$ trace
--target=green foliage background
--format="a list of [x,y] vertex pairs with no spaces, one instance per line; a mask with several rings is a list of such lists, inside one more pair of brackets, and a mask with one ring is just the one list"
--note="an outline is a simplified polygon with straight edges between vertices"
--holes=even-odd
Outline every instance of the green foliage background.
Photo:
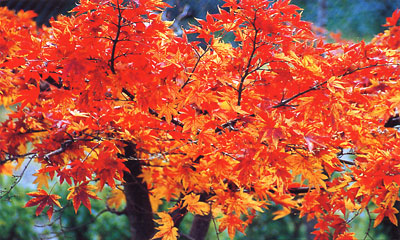
[[60,186],[56,184],[51,193],[61,195],[60,202],[64,209],[56,209],[51,221],[47,220],[46,209],[37,218],[35,214],[36,207],[23,208],[30,197],[25,194],[35,190],[30,187],[25,187],[20,184],[15,187],[7,195],[6,193],[14,182],[16,178],[1,176],[0,181],[0,239],[19,240],[59,239],[100,240],[128,240],[130,236],[128,220],[125,215],[116,215],[109,212],[103,212],[106,208],[104,200],[108,198],[109,191],[102,192],[100,196],[103,200],[92,200],[92,214],[84,206],[80,207],[76,215],[71,202],[66,200],[68,186],[64,184]]
[[[352,0],[325,0],[326,4],[326,17],[327,23],[326,28],[330,31],[343,33],[343,37],[357,41],[363,40],[370,40],[375,35],[385,29],[382,25],[385,23],[385,19],[391,15],[395,9],[400,8],[400,0],[360,0],[356,1]],[[297,5],[303,8],[303,19],[314,23],[318,21],[318,6],[319,8],[318,0],[292,0],[292,3]]]

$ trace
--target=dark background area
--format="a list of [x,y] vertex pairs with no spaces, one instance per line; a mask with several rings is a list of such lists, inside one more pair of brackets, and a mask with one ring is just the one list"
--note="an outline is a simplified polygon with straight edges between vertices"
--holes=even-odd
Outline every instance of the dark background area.
[[[345,38],[352,39],[357,41],[362,39],[369,40],[376,34],[384,30],[382,26],[385,22],[385,18],[390,16],[395,9],[400,7],[400,0],[360,0],[356,1],[352,0],[293,0],[292,3],[298,5],[304,9],[303,14],[303,19],[315,23],[316,25],[326,27],[329,31],[336,32],[341,32]],[[195,22],[193,17],[200,18],[204,18],[207,12],[214,13],[218,13],[218,7],[223,5],[223,0],[164,0],[174,8],[167,9],[164,15],[166,20],[179,19],[179,25],[186,27],[188,22]],[[51,17],[55,17],[59,14],[66,14],[75,6],[76,0],[0,0],[0,6],[6,6],[15,10],[33,10],[40,15],[35,19],[39,26],[46,24]]]
[[76,0],[0,0],[0,6],[6,6],[9,8],[17,11],[22,10],[31,10],[35,11],[38,15],[35,19],[39,27],[43,24],[48,25],[48,22],[51,17],[55,17],[60,14],[65,14],[75,6]]

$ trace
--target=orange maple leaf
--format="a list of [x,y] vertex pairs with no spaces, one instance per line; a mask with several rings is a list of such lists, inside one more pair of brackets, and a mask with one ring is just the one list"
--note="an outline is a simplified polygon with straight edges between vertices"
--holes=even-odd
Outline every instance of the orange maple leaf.
[[376,209],[372,212],[379,213],[375,220],[373,227],[375,227],[374,228],[380,224],[385,216],[387,216],[392,223],[397,226],[398,225],[398,221],[397,220],[396,215],[399,211],[395,208],[393,207],[383,208],[381,207]]
[[281,210],[276,211],[272,214],[276,216],[273,217],[273,220],[276,220],[284,217],[290,214],[291,212],[292,211],[288,208],[285,207]]
[[354,233],[350,233],[346,232],[346,233],[341,234],[337,236],[336,240],[354,240],[356,239],[354,235],[356,234]]
[[88,182],[85,182],[81,184],[80,185],[71,187],[68,189],[70,192],[67,197],[67,201],[68,200],[72,199],[75,212],[77,213],[77,209],[78,210],[81,203],[91,211],[91,204],[89,198],[95,199],[99,199],[94,192],[90,191],[96,188],[92,185],[88,185]]
[[231,214],[224,216],[217,220],[220,222],[219,231],[220,232],[224,231],[227,227],[229,236],[232,239],[234,239],[235,234],[237,230],[244,232],[244,230],[247,224],[237,216],[233,214]]

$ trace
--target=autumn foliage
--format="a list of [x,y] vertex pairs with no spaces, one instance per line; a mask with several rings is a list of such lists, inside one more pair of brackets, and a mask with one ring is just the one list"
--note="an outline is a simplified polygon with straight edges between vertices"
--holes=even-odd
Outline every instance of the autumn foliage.
[[[400,27],[396,25],[400,15],[398,10],[387,21],[387,30],[368,43],[331,42],[313,32],[310,23],[301,20],[301,9],[286,0],[273,1],[227,0],[218,14],[209,15],[178,37],[169,27],[171,23],[162,21],[161,10],[168,6],[160,0],[123,1],[119,0],[82,0],[70,16],[60,16],[51,22],[51,26],[38,29],[31,19],[35,13],[20,11],[17,15],[4,8],[0,8],[0,100],[10,113],[0,127],[0,172],[7,175],[24,161],[35,161],[42,167],[36,172],[38,191],[29,194],[32,198],[25,206],[37,206],[37,216],[46,208],[50,219],[54,208],[60,208],[59,196],[51,193],[50,179],[70,184],[68,197],[77,212],[81,204],[90,209],[90,202],[106,185],[114,189],[109,204],[117,209],[126,195],[127,203],[138,204],[126,189],[133,183],[142,182],[147,201],[151,204],[151,214],[158,224],[151,236],[164,239],[174,239],[179,235],[178,228],[181,219],[187,211],[197,215],[210,216],[216,220],[219,232],[227,230],[232,239],[237,231],[244,232],[256,211],[268,211],[269,204],[277,204],[283,209],[275,213],[277,219],[295,211],[309,220],[317,219],[314,235],[319,239],[350,239],[353,235],[348,233],[349,213],[360,213],[373,203],[376,215],[375,227],[386,217],[397,226],[395,202],[399,200],[400,176],[400,161],[399,132],[394,128],[384,127],[389,119],[394,119],[400,106]],[[166,202],[177,202],[168,212],[158,212],[158,206]],[[356,156],[355,160],[346,160],[342,157],[350,152]],[[197,36],[198,41],[188,42],[188,35]],[[234,42],[224,42],[227,35],[234,36]]]

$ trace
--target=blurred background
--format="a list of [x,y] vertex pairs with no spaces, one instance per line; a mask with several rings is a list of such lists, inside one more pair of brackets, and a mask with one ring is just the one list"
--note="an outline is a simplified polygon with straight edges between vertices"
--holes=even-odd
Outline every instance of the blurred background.
[[[16,187],[8,192],[9,187],[19,178],[0,176],[0,239],[89,239],[129,239],[129,227],[126,217],[114,215],[108,212],[104,212],[105,206],[104,201],[92,201],[92,215],[86,208],[80,208],[76,216],[70,203],[62,202],[66,207],[54,215],[53,221],[49,223],[46,216],[34,217],[35,208],[22,208],[29,199],[26,193],[33,191],[32,178],[27,177]],[[400,7],[400,0],[292,0],[293,3],[303,8],[303,19],[314,23],[319,26],[336,33],[340,32],[344,38],[356,41],[364,40],[368,41],[376,34],[384,30],[382,26],[385,22],[385,18],[390,16],[395,9]],[[238,234],[235,239],[271,240],[276,239],[314,239],[310,233],[314,223],[298,218],[295,213],[277,221],[272,221],[273,216],[270,211],[257,215],[252,224],[246,231],[246,235]],[[188,22],[195,23],[194,18],[204,18],[207,12],[214,13],[218,12],[218,7],[223,5],[223,0],[164,0],[173,7],[165,11],[163,16],[165,20],[177,19],[173,28],[179,35],[181,26],[187,27]],[[43,25],[49,25],[49,19],[60,14],[67,14],[76,4],[77,0],[0,0],[0,5],[16,10],[33,10],[39,14],[35,20],[39,26]],[[400,230],[385,219],[382,225],[372,229],[374,215],[366,211],[353,216],[347,216],[351,219],[356,216],[350,223],[351,231],[355,232],[358,239],[400,239]],[[189,231],[192,217],[190,215],[185,218],[180,230],[184,233]],[[68,186],[63,185],[55,188],[53,192],[62,196],[65,201]],[[211,225],[207,239],[213,240],[217,238],[214,228]],[[221,239],[229,239],[225,232],[217,236]],[[280,209],[275,206],[271,206],[272,211]],[[107,199],[107,191],[102,198]]]
[[385,29],[381,26],[385,23],[386,17],[391,16],[394,10],[400,7],[400,0],[327,0],[293,0],[292,3],[296,4],[304,9],[303,15],[303,19],[314,23],[319,26],[324,27],[330,31],[335,32],[341,32],[345,38],[357,41],[364,39],[364,40],[368,40],[378,33]]
[[[321,27],[324,27],[333,32],[341,32],[345,38],[355,40],[370,39],[376,34],[384,29],[381,25],[385,23],[385,18],[390,16],[395,9],[400,7],[400,0],[298,0],[292,0],[292,3],[297,5],[303,8],[303,19],[312,22]],[[6,6],[15,10],[33,10],[39,14],[36,20],[39,26],[43,24],[48,24],[49,19],[60,14],[67,14],[69,10],[73,8],[78,0],[0,0],[0,6]],[[204,18],[207,12],[214,13],[218,12],[218,7],[223,5],[223,0],[164,0],[173,7],[167,10],[164,15],[167,20],[179,19],[179,23],[187,27],[186,23],[195,17],[200,18]]]

